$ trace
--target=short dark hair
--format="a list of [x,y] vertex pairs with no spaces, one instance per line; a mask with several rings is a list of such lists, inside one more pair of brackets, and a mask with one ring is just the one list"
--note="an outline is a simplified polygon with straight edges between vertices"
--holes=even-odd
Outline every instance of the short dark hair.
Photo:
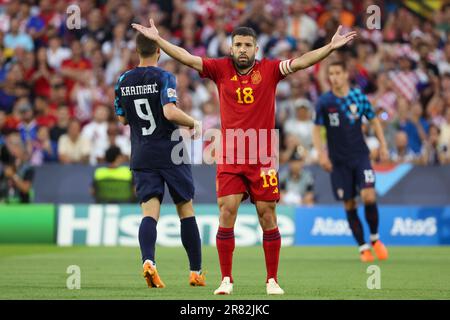
[[336,61],[332,61],[328,66],[328,70],[331,68],[329,67],[335,66],[339,66],[345,71],[347,70],[346,65],[346,63],[342,60],[334,60]]
[[142,34],[138,33],[136,37],[136,45],[137,51],[139,55],[145,58],[154,55],[159,47],[157,43],[155,41],[150,39],[146,37]]
[[243,36],[251,36],[256,42],[257,36],[257,35],[254,29],[249,27],[239,27],[235,29],[234,29],[231,35],[231,38],[234,39],[234,37],[238,35]]
[[116,146],[112,146],[108,148],[105,153],[105,159],[107,163],[112,163],[122,154],[120,148]]

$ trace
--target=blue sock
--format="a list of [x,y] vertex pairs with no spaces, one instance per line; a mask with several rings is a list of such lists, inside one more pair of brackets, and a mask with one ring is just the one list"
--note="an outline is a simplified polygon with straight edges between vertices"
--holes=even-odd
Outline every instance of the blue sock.
[[139,232],[138,236],[142,257],[142,261],[149,260],[155,262],[154,258],[155,254],[155,246],[157,235],[157,230],[156,228],[157,222],[154,218],[146,216],[142,220],[139,228]]
[[357,213],[357,209],[353,209],[351,210],[346,210],[347,218],[349,226],[355,239],[359,246],[361,246],[365,244],[364,237],[363,228],[360,220]]
[[[376,203],[371,203],[373,204],[365,204],[365,216],[366,220],[368,223],[371,235],[376,235],[378,234],[379,216],[377,205]],[[371,241],[374,242],[376,241]]]
[[201,241],[198,228],[195,217],[194,216],[186,218],[180,220],[181,224],[181,237],[182,243],[187,253],[189,259],[190,269],[192,271],[201,271],[201,259],[202,261],[201,252]]

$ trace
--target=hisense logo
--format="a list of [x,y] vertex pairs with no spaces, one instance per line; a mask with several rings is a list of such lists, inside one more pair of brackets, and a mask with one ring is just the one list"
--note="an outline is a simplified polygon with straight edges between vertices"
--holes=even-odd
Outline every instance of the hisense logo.
[[[58,212],[58,225],[57,244],[61,246],[69,246],[75,244],[93,246],[138,246],[137,236],[142,216],[140,212],[140,208],[136,205],[136,211],[125,213],[120,205],[92,205],[86,206],[60,205]],[[262,239],[262,232],[256,214],[241,214],[237,220],[235,228],[236,246],[250,246],[260,244]],[[157,225],[158,235],[157,244],[164,246],[181,246],[180,227],[180,222],[174,208],[174,213],[161,215]],[[219,220],[216,213],[196,215],[201,238],[204,245],[215,245],[216,235],[219,224]],[[283,246],[294,245],[295,226],[293,219],[284,215],[277,216]]]
[[391,236],[434,236],[437,232],[437,221],[435,217],[431,217],[424,219],[420,219],[404,218],[398,217],[394,219],[393,226],[391,230]]
[[352,234],[348,224],[347,220],[343,219],[337,219],[329,218],[318,217],[314,219],[314,224],[311,231],[311,235],[318,236],[318,235],[329,236],[351,236]]

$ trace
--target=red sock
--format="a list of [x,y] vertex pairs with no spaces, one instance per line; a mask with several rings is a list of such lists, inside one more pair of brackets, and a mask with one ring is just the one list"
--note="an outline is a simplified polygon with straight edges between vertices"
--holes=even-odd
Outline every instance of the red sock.
[[231,274],[232,270],[232,262],[233,252],[235,247],[235,243],[234,228],[224,228],[219,226],[219,228],[216,237],[216,244],[218,252],[222,276],[222,280],[225,277],[230,277],[230,281],[233,282],[233,279]]
[[281,244],[281,237],[277,226],[276,228],[271,230],[267,230],[263,232],[263,246],[265,255],[265,259],[267,274],[266,283],[270,278],[274,278],[277,282],[277,276],[279,257],[280,250]]

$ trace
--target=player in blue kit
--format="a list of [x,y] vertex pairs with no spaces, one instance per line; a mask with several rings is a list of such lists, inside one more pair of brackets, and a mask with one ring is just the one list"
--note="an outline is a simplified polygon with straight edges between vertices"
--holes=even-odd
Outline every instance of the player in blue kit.
[[164,194],[165,182],[176,206],[181,224],[181,239],[188,255],[190,266],[189,285],[194,286],[205,286],[205,277],[201,270],[201,241],[194,213],[192,200],[194,195],[194,187],[190,164],[175,164],[171,157],[172,150],[181,141],[172,141],[171,137],[174,130],[178,129],[178,125],[189,127],[198,133],[200,124],[177,107],[176,83],[174,75],[156,66],[160,55],[160,49],[156,43],[139,33],[136,38],[136,48],[140,61],[139,66],[122,74],[117,83],[115,90],[115,112],[120,122],[131,125],[131,157],[130,166],[136,186],[136,193],[141,205],[144,217],[141,222],[138,236],[142,255],[143,267],[143,274],[149,287],[156,288],[165,288],[164,282],[159,277],[155,262],[155,246],[157,234],[156,227],[160,212],[160,207]]
[[[376,202],[375,181],[375,175],[369,159],[369,150],[365,142],[362,130],[362,118],[365,117],[371,124],[380,143],[380,158],[385,161],[388,157],[388,151],[381,125],[374,112],[370,103],[367,98],[359,89],[350,87],[346,68],[343,62],[331,62],[328,68],[328,74],[331,85],[331,91],[325,93],[319,98],[316,109],[315,126],[313,130],[313,139],[314,147],[318,151],[320,165],[327,171],[331,173],[332,188],[336,199],[344,202],[348,222],[353,235],[359,246],[360,258],[362,262],[370,262],[374,260],[370,247],[365,241],[361,222],[357,214],[357,206],[356,197],[360,194],[365,210],[365,217],[370,229],[370,240],[378,260],[384,260],[388,258],[388,251],[379,238],[378,229],[379,214]],[[320,132],[321,126],[325,126],[328,151],[328,155],[323,149]]]

